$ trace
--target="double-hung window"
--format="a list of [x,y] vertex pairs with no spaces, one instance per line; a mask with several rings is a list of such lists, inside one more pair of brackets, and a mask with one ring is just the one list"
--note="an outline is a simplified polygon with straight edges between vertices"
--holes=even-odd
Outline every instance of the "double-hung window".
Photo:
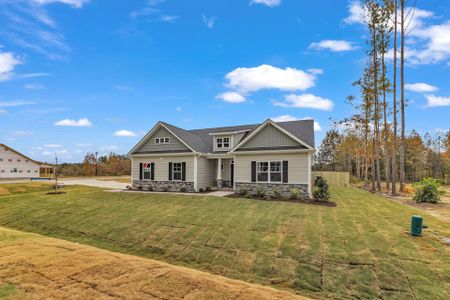
[[176,162],[172,164],[173,172],[172,176],[174,181],[181,181],[182,179],[182,163]]
[[216,147],[220,149],[221,148],[223,148],[223,138],[217,138],[216,141]]
[[226,149],[230,148],[230,137],[219,137],[221,138],[216,138],[216,148],[219,149]]
[[257,180],[258,182],[262,182],[281,183],[282,181],[282,162],[280,161],[273,161],[269,162],[259,162],[258,161],[256,170],[257,172]]
[[151,163],[143,163],[142,167],[143,169],[143,179],[146,180],[150,180],[151,178]]
[[168,137],[164,137],[160,138],[155,138],[155,144],[170,144],[170,138]]

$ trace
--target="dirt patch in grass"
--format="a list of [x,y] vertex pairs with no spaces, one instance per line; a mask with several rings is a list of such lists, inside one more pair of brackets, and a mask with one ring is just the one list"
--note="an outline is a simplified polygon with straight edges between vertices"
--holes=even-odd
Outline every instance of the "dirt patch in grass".
[[50,191],[53,185],[49,182],[30,182],[28,183],[4,183],[0,184],[0,197],[15,194],[19,194],[40,191]]
[[86,299],[111,299],[115,298],[128,299],[262,299],[307,299],[287,292],[234,280],[215,275],[186,268],[174,266],[153,260],[111,252],[56,239],[0,228],[0,297],[13,296],[20,292],[20,298],[43,299],[65,299],[69,298]]

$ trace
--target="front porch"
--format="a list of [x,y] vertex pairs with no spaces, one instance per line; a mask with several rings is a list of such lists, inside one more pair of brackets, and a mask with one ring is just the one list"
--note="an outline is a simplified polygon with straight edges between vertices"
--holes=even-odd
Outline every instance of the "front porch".
[[234,189],[234,164],[233,157],[224,155],[222,156],[215,156],[209,159],[215,160],[214,167],[215,180],[214,181],[214,187],[220,190]]

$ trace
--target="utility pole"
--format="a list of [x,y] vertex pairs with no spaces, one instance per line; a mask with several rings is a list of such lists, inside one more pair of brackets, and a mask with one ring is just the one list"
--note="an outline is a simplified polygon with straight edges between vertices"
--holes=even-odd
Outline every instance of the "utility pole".
[[58,188],[58,158],[56,152],[55,155],[55,168],[54,172],[55,180],[55,186],[54,184],[55,193],[56,195]]
[[98,152],[95,152],[95,176],[98,177]]

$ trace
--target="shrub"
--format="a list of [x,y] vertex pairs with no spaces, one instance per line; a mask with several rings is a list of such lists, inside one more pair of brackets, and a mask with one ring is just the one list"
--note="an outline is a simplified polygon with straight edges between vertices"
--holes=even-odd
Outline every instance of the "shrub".
[[210,190],[211,192],[211,186],[210,188],[209,186],[205,188],[205,191],[209,192]]
[[238,194],[242,196],[248,195],[247,194],[248,192],[246,188],[245,188],[242,187],[238,189]]
[[291,195],[291,198],[296,200],[300,200],[301,198],[301,194],[302,194],[300,190],[297,188],[292,188],[294,189],[290,189],[289,191]]
[[314,193],[313,191],[313,196],[316,201],[328,201],[330,197],[329,188],[327,183],[326,180],[319,176],[320,177],[317,177],[314,184],[315,188]]
[[265,198],[266,194],[266,193],[265,189],[261,186],[257,186],[256,189],[256,196],[261,198]]
[[361,181],[358,177],[354,176],[351,176],[350,179],[350,183],[353,184],[357,184],[361,183]]
[[154,190],[152,186],[148,186],[147,190],[149,191],[153,191]]
[[187,192],[187,188],[185,187],[181,187],[180,190],[180,192],[184,193]]
[[273,197],[275,198],[279,198],[281,197],[281,193],[279,189],[275,188],[273,190]]
[[414,186],[415,194],[413,198],[418,203],[422,202],[429,203],[436,203],[440,201],[440,196],[446,193],[438,189],[441,185],[441,181],[437,179],[431,178],[426,178],[418,182],[413,185]]
[[202,193],[204,192],[204,189],[203,188],[199,188],[199,192]]

